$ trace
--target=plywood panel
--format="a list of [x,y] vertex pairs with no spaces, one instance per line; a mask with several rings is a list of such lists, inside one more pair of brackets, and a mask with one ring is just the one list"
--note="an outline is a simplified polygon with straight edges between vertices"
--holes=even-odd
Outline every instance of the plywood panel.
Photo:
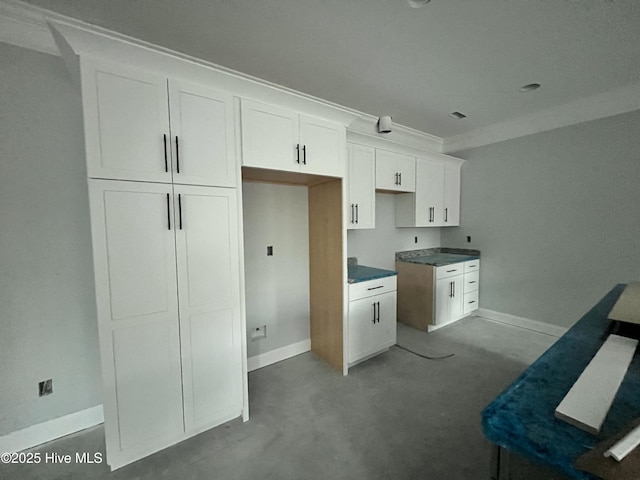
[[311,350],[337,369],[343,371],[343,291],[344,287],[342,237],[342,189],[341,180],[335,180],[330,182],[309,186],[309,246],[310,268],[310,316]]
[[555,416],[577,427],[590,433],[597,434],[607,414],[634,354],[638,341],[616,335],[610,335],[556,409]]
[[404,324],[423,331],[427,331],[428,325],[434,323],[433,318],[434,299],[433,292],[434,287],[433,274],[433,266],[418,264],[397,261],[396,264],[396,270],[398,273],[397,286],[397,321]]

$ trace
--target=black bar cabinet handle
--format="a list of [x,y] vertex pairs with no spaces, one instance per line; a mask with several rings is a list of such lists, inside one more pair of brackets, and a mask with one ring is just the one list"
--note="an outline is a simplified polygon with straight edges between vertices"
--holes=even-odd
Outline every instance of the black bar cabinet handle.
[[181,199],[181,194],[178,194],[178,198],[179,214],[179,229],[182,230],[183,228],[182,214]]
[[166,194],[167,214],[168,226],[168,230],[171,230],[171,226],[170,207],[170,194],[168,193]]
[[445,208],[445,216],[444,221],[447,222],[448,222],[448,208]]
[[378,313],[377,318],[377,322],[380,323],[380,302],[377,302],[377,307]]
[[355,215],[356,213],[355,219],[355,223],[358,224],[359,219],[358,204],[355,204]]
[[165,134],[163,135],[164,151],[164,156],[165,168],[165,172],[168,172],[168,165],[167,146],[167,135]]
[[401,172],[400,171],[398,175],[399,177],[399,185],[403,185],[402,184]]
[[352,202],[351,207],[351,219],[350,221],[353,225],[354,221],[354,205]]
[[300,164],[300,144],[296,144],[296,163],[299,164]]
[[177,173],[180,173],[180,168],[179,149],[179,140],[177,134],[175,139],[176,151],[176,165]]
[[373,318],[372,323],[376,324],[376,305],[374,301],[373,306]]
[[305,166],[307,162],[306,161],[306,155],[307,157],[306,150],[306,145],[303,145],[303,149],[302,147],[303,153],[303,163]]

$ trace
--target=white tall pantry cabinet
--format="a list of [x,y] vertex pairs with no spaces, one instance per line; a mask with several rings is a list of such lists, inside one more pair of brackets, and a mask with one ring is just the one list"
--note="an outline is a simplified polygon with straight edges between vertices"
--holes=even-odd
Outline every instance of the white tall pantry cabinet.
[[98,317],[104,393],[105,429],[108,463],[114,469],[243,414],[244,384],[240,286],[236,156],[232,96],[199,86],[119,65],[80,60],[85,127]]

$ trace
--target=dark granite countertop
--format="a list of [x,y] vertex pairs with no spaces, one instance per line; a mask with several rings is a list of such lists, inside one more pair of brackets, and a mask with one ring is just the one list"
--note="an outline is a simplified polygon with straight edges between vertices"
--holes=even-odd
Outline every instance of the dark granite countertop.
[[464,249],[458,249],[442,247],[437,248],[425,249],[400,252],[396,252],[396,260],[411,263],[415,263],[436,266],[436,267],[473,260],[480,259],[480,253],[478,250]]
[[389,270],[366,266],[357,264],[357,260],[353,262],[350,257],[348,264],[348,283],[356,283],[397,275],[396,271]]

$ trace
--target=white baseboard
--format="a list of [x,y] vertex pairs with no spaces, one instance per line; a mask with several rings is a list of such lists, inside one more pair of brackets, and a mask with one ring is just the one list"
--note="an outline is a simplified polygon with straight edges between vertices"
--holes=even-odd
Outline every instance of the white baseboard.
[[18,452],[59,438],[99,424],[104,422],[103,408],[101,404],[93,407],[29,427],[11,433],[0,437],[0,453],[7,452]]
[[483,308],[479,308],[475,314],[476,315],[487,319],[517,327],[552,336],[559,338],[567,332],[568,328],[558,326],[526,318],[516,316]]
[[248,371],[252,371],[292,357],[309,351],[311,347],[310,338],[281,348],[248,358],[247,361],[247,367]]

